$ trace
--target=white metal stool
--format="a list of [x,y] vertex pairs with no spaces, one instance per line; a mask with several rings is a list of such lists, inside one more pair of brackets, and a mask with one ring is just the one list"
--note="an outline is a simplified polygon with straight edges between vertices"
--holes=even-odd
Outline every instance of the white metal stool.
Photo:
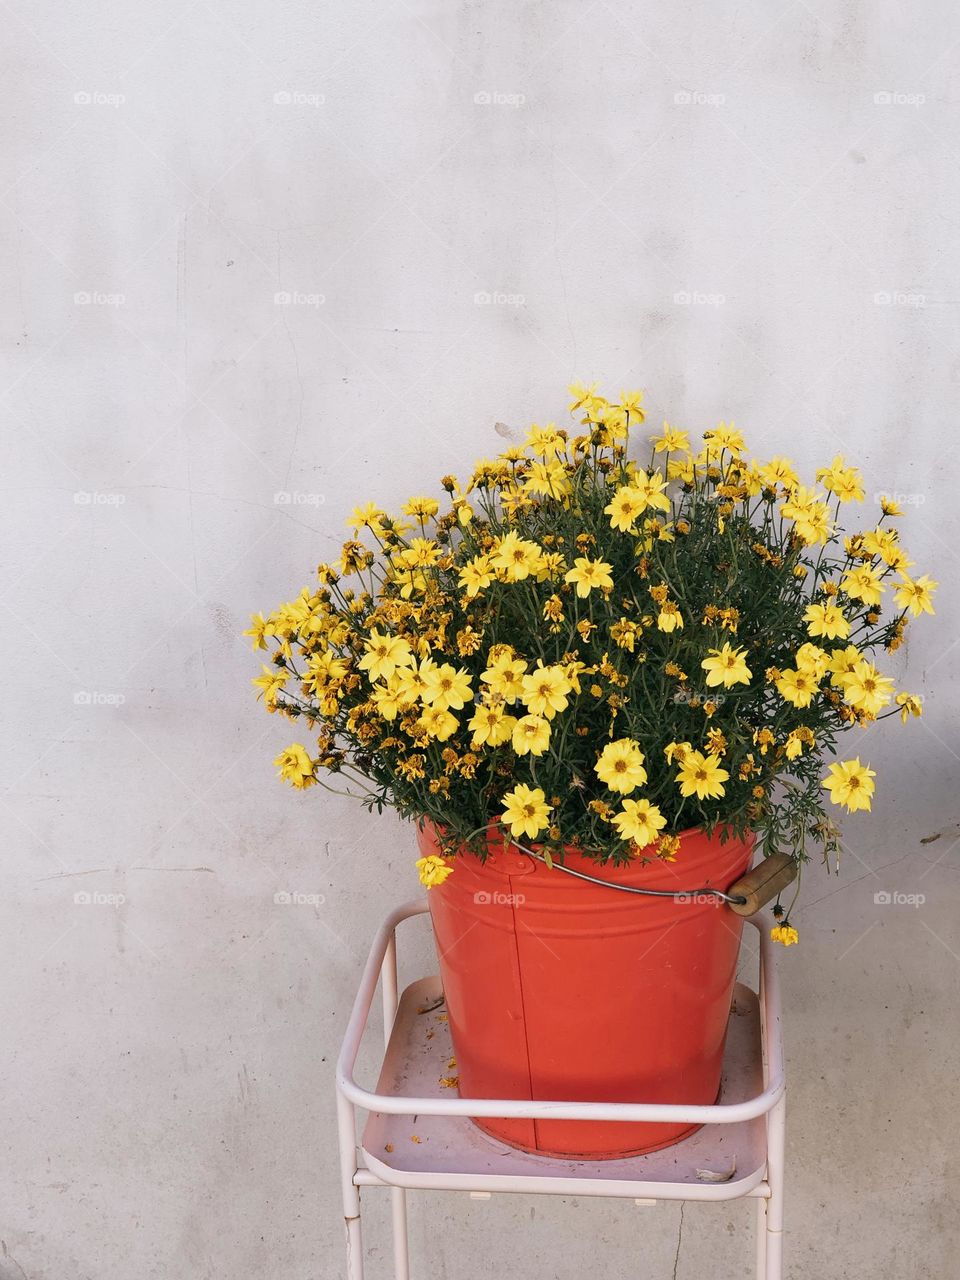
[[[425,900],[398,907],[384,922],[370,951],[336,1068],[341,1172],[349,1280],[363,1280],[360,1187],[389,1187],[392,1199],[394,1280],[409,1280],[406,1190],[461,1190],[481,1199],[500,1192],[631,1198],[643,1204],[667,1200],[718,1201],[750,1196],[757,1200],[757,1280],[782,1280],[782,1258],[785,1092],[779,992],[767,919],[750,917],[760,936],[760,992],[737,983],[727,1038],[720,1094],[717,1104],[702,1106],[663,1104],[467,1099],[449,1096],[441,1084],[453,1051],[445,1016],[434,1009],[442,993],[438,976],[419,979],[398,996],[396,930],[401,921],[429,911]],[[705,1126],[679,1144],[646,1155],[615,1160],[580,1161],[528,1154],[499,1142],[472,1125],[469,1116],[680,1122]],[[354,1080],[356,1060],[379,980],[382,984],[386,1052],[375,1093],[366,1090]],[[357,1108],[370,1113],[358,1148]]]

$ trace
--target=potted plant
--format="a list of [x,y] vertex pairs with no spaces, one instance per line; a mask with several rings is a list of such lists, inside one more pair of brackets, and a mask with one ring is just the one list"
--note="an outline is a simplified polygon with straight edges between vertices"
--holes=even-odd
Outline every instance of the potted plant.
[[[445,499],[414,497],[393,517],[371,503],[354,511],[339,561],[245,633],[273,656],[254,681],[268,711],[296,721],[303,732],[275,760],[282,778],[300,789],[336,781],[371,808],[391,807],[417,824],[420,880],[427,886],[463,1096],[712,1102],[716,1096],[742,923],[717,897],[749,867],[754,851],[788,854],[801,866],[815,846],[828,860],[839,839],[826,805],[869,810],[876,776],[855,747],[827,765],[841,735],[890,716],[921,715],[921,702],[879,671],[873,656],[899,648],[910,619],[929,611],[936,582],[914,575],[894,522],[902,513],[893,499],[846,537],[838,526],[841,508],[865,500],[859,472],[838,456],[805,487],[789,459],[753,460],[732,423],[707,430],[699,447],[667,423],[651,440],[641,439],[642,394],[625,392],[616,403],[577,383],[572,386],[575,429],[534,425],[523,445],[479,463],[465,483],[444,476]],[[606,1158],[679,1141],[684,1126],[484,1120],[488,1132],[532,1150]],[[798,933],[778,901],[773,937],[788,946]]]

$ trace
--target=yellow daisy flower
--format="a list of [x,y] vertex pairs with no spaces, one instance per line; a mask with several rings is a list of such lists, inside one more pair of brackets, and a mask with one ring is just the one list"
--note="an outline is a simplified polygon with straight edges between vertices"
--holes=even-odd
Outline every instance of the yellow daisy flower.
[[789,669],[782,672],[775,682],[775,686],[782,697],[793,705],[799,708],[804,708],[809,706],[815,693],[819,692],[816,675],[811,671],[799,669],[793,670]]
[[398,668],[412,665],[415,660],[409,644],[404,638],[380,633],[374,629],[365,644],[365,654],[357,665],[366,672],[371,682],[390,678]]
[[646,799],[635,800],[626,798],[619,813],[614,814],[612,820],[623,840],[631,840],[640,850],[657,840],[661,831],[666,826],[666,820],[658,808]]
[[894,594],[894,599],[900,607],[909,611],[913,617],[917,617],[924,612],[931,614],[935,612],[932,603],[932,595],[939,584],[925,575],[913,580],[903,574],[903,581],[898,586]]
[[593,589],[608,591],[613,589],[612,567],[609,563],[599,560],[591,560],[586,557],[577,557],[574,563],[575,567],[566,572],[564,581],[575,584],[578,597],[586,598]]
[[872,663],[863,659],[854,665],[851,670],[842,677],[840,684],[845,702],[856,709],[875,716],[890,703],[895,681],[882,675]]
[[293,743],[275,758],[274,763],[278,770],[278,776],[301,790],[312,785],[317,781],[314,775],[315,763],[300,743]]
[[535,756],[543,755],[549,746],[550,736],[550,725],[547,719],[533,715],[527,715],[517,720],[512,731],[512,743],[514,751],[519,755],[531,754]]
[[689,750],[682,758],[676,780],[681,789],[681,794],[685,799],[695,794],[700,800],[721,798],[725,793],[724,782],[729,779],[729,773],[720,766],[719,757],[713,753],[706,755],[696,750]]
[[572,686],[562,667],[538,665],[534,671],[522,677],[522,691],[521,698],[527,710],[531,714],[544,717],[549,720],[568,706],[567,694],[571,691]]
[[709,649],[707,658],[701,662],[701,668],[707,672],[706,683],[708,687],[722,686],[728,688],[740,683],[749,684],[752,674],[745,661],[746,649],[733,649],[729,643],[724,643],[721,649]]
[[644,764],[644,756],[637,742],[629,738],[623,738],[608,744],[601,753],[594,767],[596,773],[600,779],[611,790],[625,794],[634,790],[648,780]]
[[824,604],[811,604],[805,609],[804,616],[809,634],[814,638],[845,639],[850,635],[850,625],[840,607],[832,602]]
[[429,889],[437,885],[442,885],[454,869],[445,859],[436,855],[428,855],[417,860],[415,864],[418,871],[420,883]]
[[873,778],[877,775],[868,765],[864,766],[858,758],[848,761],[832,763],[822,785],[829,792],[832,803],[846,808],[849,813],[859,810],[870,810],[874,787]]
[[522,836],[532,838],[549,825],[549,815],[552,807],[547,803],[544,791],[539,788],[532,788],[520,783],[503,797],[504,808],[501,818],[502,822],[510,827],[511,835],[515,838]]

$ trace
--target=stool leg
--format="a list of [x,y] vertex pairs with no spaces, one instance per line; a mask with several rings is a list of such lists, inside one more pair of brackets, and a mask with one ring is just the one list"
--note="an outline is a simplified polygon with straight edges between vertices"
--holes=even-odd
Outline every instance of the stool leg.
[[337,1099],[340,1155],[341,1186],[346,1236],[347,1280],[364,1280],[360,1195],[354,1180],[357,1169],[357,1143],[355,1110],[351,1103],[338,1092]]
[[767,1219],[766,1208],[766,1197],[758,1197],[756,1201],[756,1272],[757,1280],[766,1280],[766,1234]]
[[768,1116],[768,1181],[771,1193],[766,1208],[766,1265],[765,1280],[782,1280],[783,1208],[785,1152],[785,1098],[781,1098]]
[[394,1258],[394,1280],[409,1280],[409,1271],[406,1194],[403,1188],[393,1187],[391,1191]]

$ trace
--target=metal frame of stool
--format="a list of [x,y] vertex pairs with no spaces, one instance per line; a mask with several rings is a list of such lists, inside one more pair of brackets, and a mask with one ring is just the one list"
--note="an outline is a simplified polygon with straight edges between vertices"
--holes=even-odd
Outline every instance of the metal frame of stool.
[[[705,1105],[445,1098],[371,1093],[353,1079],[357,1058],[379,981],[382,987],[385,1050],[389,1044],[399,1003],[396,927],[406,919],[429,912],[426,900],[417,900],[393,910],[378,931],[367,960],[342,1045],[336,1075],[341,1180],[346,1236],[348,1280],[363,1280],[360,1187],[388,1187],[392,1202],[394,1280],[409,1280],[406,1189],[382,1177],[366,1166],[357,1136],[357,1110],[397,1115],[540,1118],[628,1121],[665,1121],[714,1126],[766,1117],[766,1161],[762,1179],[747,1191],[733,1191],[722,1183],[687,1184],[664,1182],[652,1194],[649,1185],[639,1186],[634,1196],[643,1204],[658,1200],[722,1201],[747,1196],[757,1200],[757,1232],[756,1273],[759,1280],[782,1280],[783,1187],[785,1156],[785,1089],[779,987],[767,920],[757,915],[748,919],[758,930],[760,943],[759,998],[763,1091],[738,1103]],[[545,1188],[540,1179],[518,1175],[496,1178],[490,1192],[587,1195],[625,1199],[631,1192],[604,1190],[600,1178],[561,1178],[555,1188]],[[417,1189],[462,1190],[462,1185],[451,1185],[446,1174],[426,1171],[419,1176]],[[489,1192],[476,1188],[470,1194],[486,1197]]]

